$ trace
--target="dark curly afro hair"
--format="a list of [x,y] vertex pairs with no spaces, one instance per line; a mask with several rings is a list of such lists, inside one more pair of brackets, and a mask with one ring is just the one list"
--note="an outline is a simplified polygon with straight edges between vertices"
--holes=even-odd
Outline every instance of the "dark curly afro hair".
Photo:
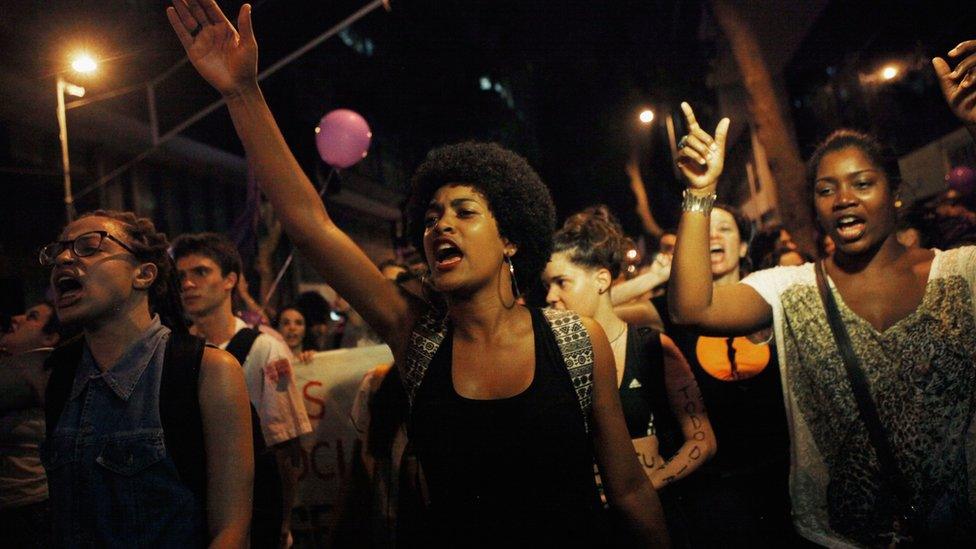
[[465,142],[440,147],[430,151],[414,175],[408,209],[408,221],[411,240],[418,250],[423,250],[424,216],[431,199],[438,189],[447,184],[471,185],[486,198],[490,209],[497,222],[500,234],[519,247],[512,259],[518,280],[524,285],[537,280],[549,259],[552,248],[552,236],[555,225],[555,210],[550,192],[537,174],[523,157],[494,143]]

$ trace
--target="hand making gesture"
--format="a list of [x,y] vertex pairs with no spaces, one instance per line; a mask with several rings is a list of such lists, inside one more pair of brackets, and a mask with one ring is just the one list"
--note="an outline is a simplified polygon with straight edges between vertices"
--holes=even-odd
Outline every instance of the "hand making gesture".
[[972,131],[976,131],[976,40],[970,40],[961,43],[948,52],[947,57],[957,62],[955,69],[951,69],[947,61],[940,57],[933,58],[933,65],[943,92],[949,106],[953,113]]
[[678,155],[677,162],[678,166],[687,180],[691,189],[712,192],[724,167],[725,145],[730,122],[729,118],[723,118],[716,128],[714,138],[702,129],[698,124],[691,106],[685,102],[681,102],[681,108],[686,118],[688,129],[688,134],[682,137],[678,145]]
[[236,95],[246,86],[256,83],[257,67],[257,48],[251,20],[251,6],[247,4],[242,5],[238,18],[239,33],[228,20],[214,0],[172,0],[173,6],[166,9],[169,21],[177,34],[191,62],[203,78],[225,96]]

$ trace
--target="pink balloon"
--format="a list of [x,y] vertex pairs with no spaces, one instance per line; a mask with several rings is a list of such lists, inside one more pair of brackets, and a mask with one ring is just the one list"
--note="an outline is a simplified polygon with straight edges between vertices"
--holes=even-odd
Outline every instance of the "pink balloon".
[[965,166],[958,166],[951,169],[946,176],[946,181],[950,189],[955,190],[960,196],[966,196],[972,193],[976,187],[976,171],[969,167]]
[[323,117],[316,129],[316,144],[321,157],[326,163],[336,168],[348,168],[366,157],[372,137],[372,133],[365,119],[356,112],[346,109],[338,109],[330,112]]

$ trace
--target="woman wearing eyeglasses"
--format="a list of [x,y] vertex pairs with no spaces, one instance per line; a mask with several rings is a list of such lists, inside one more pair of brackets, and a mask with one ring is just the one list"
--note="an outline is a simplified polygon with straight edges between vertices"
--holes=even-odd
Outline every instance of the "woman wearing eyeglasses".
[[[47,361],[52,370],[46,393],[48,422],[42,456],[49,484],[53,546],[151,546],[196,547],[207,545],[245,547],[247,543],[253,463],[248,399],[240,366],[228,353],[197,344],[197,354],[177,364],[166,360],[176,340],[193,343],[183,323],[175,274],[165,235],[157,232],[150,221],[127,212],[95,211],[67,225],[59,240],[42,248],[39,261],[52,268],[50,281],[55,291],[55,306],[62,322],[82,328],[83,337],[57,348]],[[198,430],[165,421],[176,405],[170,398],[186,397],[179,406],[199,409],[197,414],[182,416],[198,421]],[[196,382],[196,391],[167,390],[163,383],[177,371],[188,373],[187,383]]]

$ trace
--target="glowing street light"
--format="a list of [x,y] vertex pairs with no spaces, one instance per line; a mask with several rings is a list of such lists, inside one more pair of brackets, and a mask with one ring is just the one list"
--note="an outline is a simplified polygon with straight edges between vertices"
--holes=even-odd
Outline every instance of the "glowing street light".
[[646,124],[650,124],[654,119],[654,113],[651,109],[646,109],[641,111],[639,115],[639,119],[641,123]]
[[895,78],[899,75],[899,68],[893,65],[889,65],[882,68],[880,75],[883,81],[889,81]]
[[84,52],[80,52],[74,56],[71,62],[71,66],[73,70],[79,73],[86,74],[94,72],[97,68],[97,62],[88,54]]
[[[65,93],[79,98],[85,96],[85,89],[80,86],[67,82],[59,72],[57,76],[57,118],[59,125],[59,138],[61,147],[64,189],[64,198],[67,222],[74,221],[75,211],[71,183],[65,101]],[[79,53],[74,56],[70,63],[73,70],[79,73],[89,74],[97,70],[97,64],[93,58],[86,53]]]

